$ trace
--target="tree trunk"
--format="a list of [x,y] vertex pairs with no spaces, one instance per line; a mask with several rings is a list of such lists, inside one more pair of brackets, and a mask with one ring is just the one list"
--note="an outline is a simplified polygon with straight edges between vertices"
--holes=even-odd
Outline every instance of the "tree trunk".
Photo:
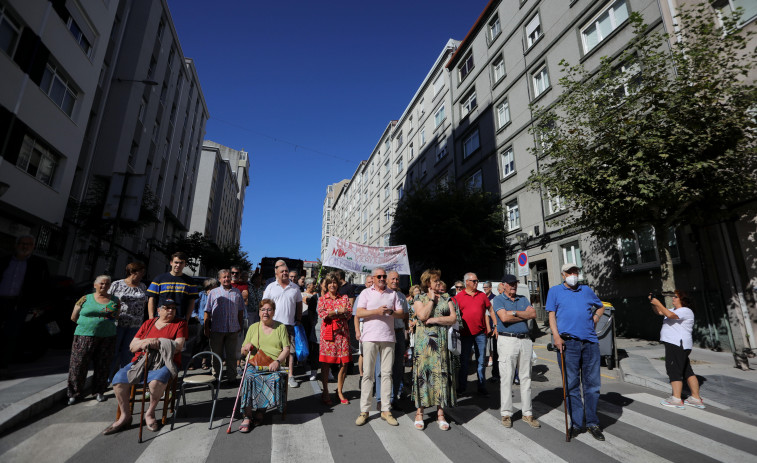
[[666,239],[668,227],[665,225],[655,225],[655,235],[659,259],[659,263],[661,272],[661,285],[664,298],[664,301],[660,301],[667,307],[672,307],[672,299],[673,293],[676,288],[675,273],[673,266],[671,253]]

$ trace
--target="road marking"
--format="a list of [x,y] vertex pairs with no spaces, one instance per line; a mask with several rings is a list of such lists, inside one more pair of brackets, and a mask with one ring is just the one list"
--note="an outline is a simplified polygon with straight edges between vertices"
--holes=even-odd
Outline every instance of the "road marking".
[[692,433],[686,430],[652,418],[646,415],[600,400],[598,408],[600,412],[617,420],[646,431],[654,435],[658,438],[665,439],[719,461],[743,462],[752,461],[757,461],[754,455],[744,452],[703,436]]
[[[666,462],[670,461],[622,439],[610,432],[602,430],[608,440],[604,441],[598,441],[586,433],[572,439],[580,441],[618,461],[635,463],[658,462]],[[564,432],[565,428],[565,417],[562,408],[557,409],[551,408],[544,404],[538,402],[534,402],[535,417],[543,424]]]
[[[369,423],[394,462],[400,462],[415,463],[423,461],[438,463],[453,463],[424,432],[415,430],[412,420],[405,415],[396,418],[400,426],[391,426],[380,418],[379,412],[374,412],[370,417]],[[408,438],[410,432],[413,432],[412,438]]]
[[647,393],[636,393],[634,394],[625,394],[624,396],[639,402],[659,408],[668,412],[704,423],[751,440],[757,440],[757,426],[750,425],[745,423],[692,407],[687,406],[685,410],[662,406],[660,403],[660,398]]
[[287,415],[287,421],[281,424],[277,423],[272,431],[271,463],[291,463],[316,461],[325,463],[334,461],[323,424],[319,414],[315,413],[305,413]]
[[73,429],[71,423],[58,423],[47,426],[1,455],[0,460],[6,463],[17,462],[56,463],[69,459],[103,431],[112,422],[86,422],[82,423],[76,423]]
[[163,463],[170,462],[205,461],[209,455],[218,432],[218,428],[225,419],[218,419],[213,422],[213,429],[209,430],[207,419],[197,422],[177,422],[174,430],[170,430],[170,419],[168,425],[163,426],[157,435],[143,427],[143,441],[152,438],[144,452],[139,456],[138,461],[143,462],[159,462]]
[[[565,462],[560,457],[546,449],[540,444],[527,437],[514,428],[507,429],[502,426],[501,420],[482,410],[480,413],[462,426],[480,439],[495,452],[499,455],[505,456],[509,461],[526,462],[537,462],[541,463],[545,461],[555,462]],[[452,412],[445,410],[451,417],[456,415]],[[437,461],[429,459],[425,461]],[[458,422],[463,421],[456,418]]]

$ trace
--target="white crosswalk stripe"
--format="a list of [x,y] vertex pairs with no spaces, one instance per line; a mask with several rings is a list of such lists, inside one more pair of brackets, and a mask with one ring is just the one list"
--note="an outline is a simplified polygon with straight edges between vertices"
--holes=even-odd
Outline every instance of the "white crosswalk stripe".
[[[606,438],[604,442],[596,440],[588,434],[582,434],[572,439],[588,444],[599,451],[618,461],[630,463],[667,462],[669,461],[645,449],[624,440],[617,435],[607,430],[602,430]],[[564,433],[565,431],[565,420],[563,408],[554,409],[550,409],[545,405],[534,401],[534,409],[535,415],[542,424],[556,429]]]
[[369,423],[394,462],[405,463],[415,463],[425,461],[437,463],[451,463],[451,461],[424,432],[417,432],[410,439],[408,435],[409,430],[414,429],[412,421],[406,416],[397,417],[400,426],[391,426],[381,419],[379,412],[374,412],[370,417]]
[[757,461],[757,457],[753,455],[689,431],[642,414],[629,409],[600,400],[598,411],[619,421],[644,430],[660,438],[665,439],[720,461],[740,462]]
[[[463,424],[464,428],[482,440],[487,445],[498,454],[505,456],[509,461],[522,462],[562,462],[566,461],[523,434],[514,428],[504,429],[499,419],[486,412],[482,411],[472,419]],[[452,409],[446,412],[452,416],[457,416]]]
[[757,426],[750,425],[737,420],[732,419],[702,410],[687,406],[684,410],[668,407],[661,406],[660,403],[661,398],[647,393],[641,393],[637,394],[627,394],[626,397],[638,402],[657,407],[670,413],[674,413],[721,429],[725,429],[732,433],[748,439],[757,441]]
[[315,413],[287,415],[287,422],[275,423],[272,430],[272,436],[271,463],[285,463],[312,462],[315,455],[319,463],[328,463],[334,461],[329,447],[325,430],[320,415]]
[[[87,423],[77,423],[75,432],[71,432],[71,423],[59,423],[46,426],[35,434],[12,448],[0,456],[0,461],[7,463],[17,462],[58,463],[67,460],[98,435],[111,423],[107,422],[91,422]],[[48,443],[55,443],[52,451]]]
[[[225,427],[221,426],[222,420],[214,420],[213,425],[214,430],[208,430],[208,421],[204,420],[200,422],[184,423],[178,423],[172,431],[169,425],[162,427],[157,436],[149,442],[148,446],[140,456],[139,461],[147,463],[168,462],[185,463],[189,461],[204,461],[210,452],[217,434],[221,428],[225,433]],[[143,440],[155,436],[152,432],[143,427]]]

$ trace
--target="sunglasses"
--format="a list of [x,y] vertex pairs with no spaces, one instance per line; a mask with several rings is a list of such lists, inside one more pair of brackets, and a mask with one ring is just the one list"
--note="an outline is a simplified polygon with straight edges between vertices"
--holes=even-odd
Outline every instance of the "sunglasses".
[[374,278],[377,279],[386,279],[387,277],[387,275],[374,275]]

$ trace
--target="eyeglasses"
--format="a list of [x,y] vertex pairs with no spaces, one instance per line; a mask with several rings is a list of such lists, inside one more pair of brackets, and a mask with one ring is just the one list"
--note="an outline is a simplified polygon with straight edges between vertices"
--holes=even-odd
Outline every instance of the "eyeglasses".
[[374,275],[374,278],[377,279],[386,279],[387,277],[387,275]]
[[465,287],[463,286],[455,286],[456,289],[462,289]]
[[239,272],[231,271],[230,274],[235,275],[241,273]]
[[470,280],[466,280],[477,284],[480,281],[476,279],[468,279]]

